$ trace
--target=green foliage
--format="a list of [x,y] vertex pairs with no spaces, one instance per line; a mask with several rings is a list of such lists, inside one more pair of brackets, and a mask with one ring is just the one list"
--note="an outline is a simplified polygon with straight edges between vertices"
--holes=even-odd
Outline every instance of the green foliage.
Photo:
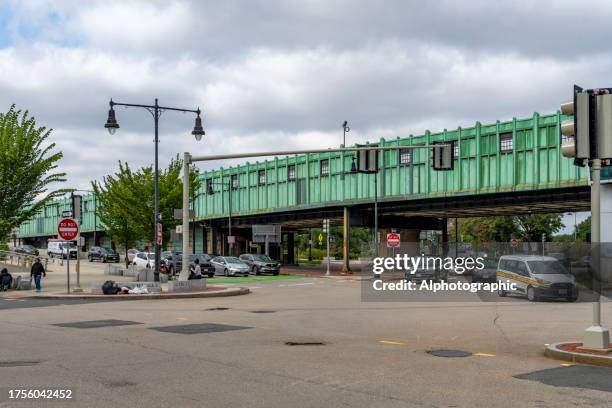
[[[135,245],[137,241],[153,242],[154,232],[154,169],[150,166],[133,171],[128,164],[119,162],[119,170],[113,175],[106,176],[101,184],[96,182],[92,183],[94,190],[98,196],[98,216],[106,231],[116,243],[120,244],[126,251]],[[170,238],[170,232],[182,221],[174,219],[174,209],[182,208],[182,161],[177,157],[170,162],[168,168],[160,170],[158,183],[159,195],[158,209],[163,227],[163,241],[168,242]],[[192,173],[190,180],[192,189],[198,182]]]
[[57,167],[57,162],[63,157],[61,152],[53,152],[56,144],[46,142],[52,130],[45,127],[37,127],[35,117],[29,117],[27,112],[18,111],[13,104],[5,114],[0,112],[0,241],[8,236],[11,230],[31,218],[38,212],[50,201],[70,191],[69,189],[49,190],[51,184],[65,181],[65,173],[53,172]]
[[589,216],[589,217],[580,223],[576,226],[576,236],[578,241],[587,242],[591,241],[590,240],[591,226],[591,216]]
[[[514,216],[484,217],[479,217],[463,219],[459,219],[459,235],[463,237],[463,242],[472,242],[476,243],[489,242],[509,242],[513,237],[528,242],[540,242],[544,233],[548,240],[563,227],[560,214],[532,214],[534,215]],[[453,224],[449,229],[449,236],[453,241],[455,236],[455,225]]]

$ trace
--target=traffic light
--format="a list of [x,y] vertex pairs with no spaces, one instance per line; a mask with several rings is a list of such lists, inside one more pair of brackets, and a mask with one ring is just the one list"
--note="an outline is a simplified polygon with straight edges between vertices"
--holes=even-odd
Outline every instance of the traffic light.
[[363,173],[376,173],[378,169],[378,151],[374,149],[370,150],[362,151],[357,151],[357,161],[358,165],[357,168],[358,172]]
[[77,220],[81,221],[82,205],[82,197],[81,195],[71,194],[71,207],[72,217]]
[[454,146],[452,141],[446,142],[442,141],[440,142],[433,142],[433,161],[432,166],[434,170],[439,171],[453,170],[454,166],[454,162],[453,157]]
[[566,157],[574,157],[576,165],[583,165],[584,161],[591,158],[591,134],[592,122],[594,118],[592,106],[595,102],[588,91],[584,91],[581,87],[574,85],[573,100],[565,102],[561,104],[561,113],[568,116],[573,115],[573,119],[565,120],[561,123],[561,129],[562,141],[561,139],[562,154]]
[[561,104],[561,113],[568,116],[573,114],[573,119],[565,120],[561,123],[561,131],[562,139],[561,143],[562,153],[566,157],[574,157],[576,165],[582,166],[587,165],[588,161],[596,158],[604,160],[612,159],[612,88],[602,88],[587,90],[574,85],[574,93],[573,100]]
[[328,234],[329,232],[329,219],[324,219],[323,222],[323,233]]

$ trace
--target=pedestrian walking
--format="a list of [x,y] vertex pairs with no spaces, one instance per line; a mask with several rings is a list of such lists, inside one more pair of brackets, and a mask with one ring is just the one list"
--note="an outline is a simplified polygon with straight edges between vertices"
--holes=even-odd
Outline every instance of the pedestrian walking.
[[37,293],[41,291],[41,279],[42,277],[46,277],[46,272],[40,260],[40,258],[35,258],[35,260],[31,268],[31,276],[30,280],[34,279],[34,280],[35,285]]

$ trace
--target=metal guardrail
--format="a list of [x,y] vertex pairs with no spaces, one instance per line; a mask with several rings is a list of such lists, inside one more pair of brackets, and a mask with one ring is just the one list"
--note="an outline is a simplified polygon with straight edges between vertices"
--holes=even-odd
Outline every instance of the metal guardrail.
[[7,265],[11,265],[29,270],[33,263],[35,258],[40,258],[42,264],[47,272],[52,271],[53,267],[50,266],[55,264],[55,259],[41,256],[30,255],[16,252],[12,251],[4,251],[0,250],[0,262]]

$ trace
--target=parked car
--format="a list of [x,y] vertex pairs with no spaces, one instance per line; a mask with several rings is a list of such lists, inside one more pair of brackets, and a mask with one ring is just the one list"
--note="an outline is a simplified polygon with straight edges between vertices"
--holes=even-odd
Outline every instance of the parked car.
[[132,263],[134,258],[135,257],[137,253],[142,252],[140,250],[132,248],[133,249],[128,249],[127,254],[128,259],[128,263]]
[[408,281],[413,281],[417,282],[426,281],[438,282],[442,280],[448,280],[448,273],[445,269],[429,268],[418,268],[413,275],[410,271],[405,271],[405,279]]
[[473,269],[472,273],[471,282],[496,282],[497,263],[495,260],[488,257],[483,258],[484,269]]
[[211,264],[214,266],[216,274],[222,274],[225,276],[233,276],[240,275],[249,276],[249,266],[238,258],[237,257],[221,256],[217,256],[211,260]]
[[243,254],[238,258],[249,266],[251,274],[258,275],[262,273],[269,273],[277,276],[280,272],[280,266],[279,262],[274,260],[268,256],[264,254]]
[[105,247],[95,246],[90,248],[88,252],[88,260],[91,262],[95,260],[100,261],[104,263],[109,262],[119,262],[120,260],[119,254],[110,247]]
[[211,261],[213,257],[208,254],[202,253],[197,254],[189,254],[189,260],[190,266],[198,258],[202,275],[206,275],[210,278],[214,277],[216,269],[214,265],[213,265]]
[[37,256],[39,255],[39,251],[34,246],[30,245],[23,245],[16,247],[14,250],[14,252],[28,255]]
[[182,253],[175,251],[163,251],[160,255],[160,261],[166,268],[168,272],[172,275],[181,271],[182,265]]
[[53,239],[48,240],[47,253],[50,258],[58,257],[65,259],[68,257],[76,259],[77,257],[77,249],[75,243],[61,240]]
[[133,264],[140,268],[147,268],[151,269],[155,267],[155,253],[149,252],[138,252],[133,259]]
[[575,282],[575,278],[567,270],[556,258],[547,256],[521,255],[505,255],[500,258],[498,266],[497,277],[498,282],[512,283],[516,284],[516,291],[505,291],[501,290],[497,293],[502,297],[509,293],[516,293],[526,295],[529,301],[536,301],[542,298],[563,298],[569,301],[576,301],[578,297],[578,289]]

